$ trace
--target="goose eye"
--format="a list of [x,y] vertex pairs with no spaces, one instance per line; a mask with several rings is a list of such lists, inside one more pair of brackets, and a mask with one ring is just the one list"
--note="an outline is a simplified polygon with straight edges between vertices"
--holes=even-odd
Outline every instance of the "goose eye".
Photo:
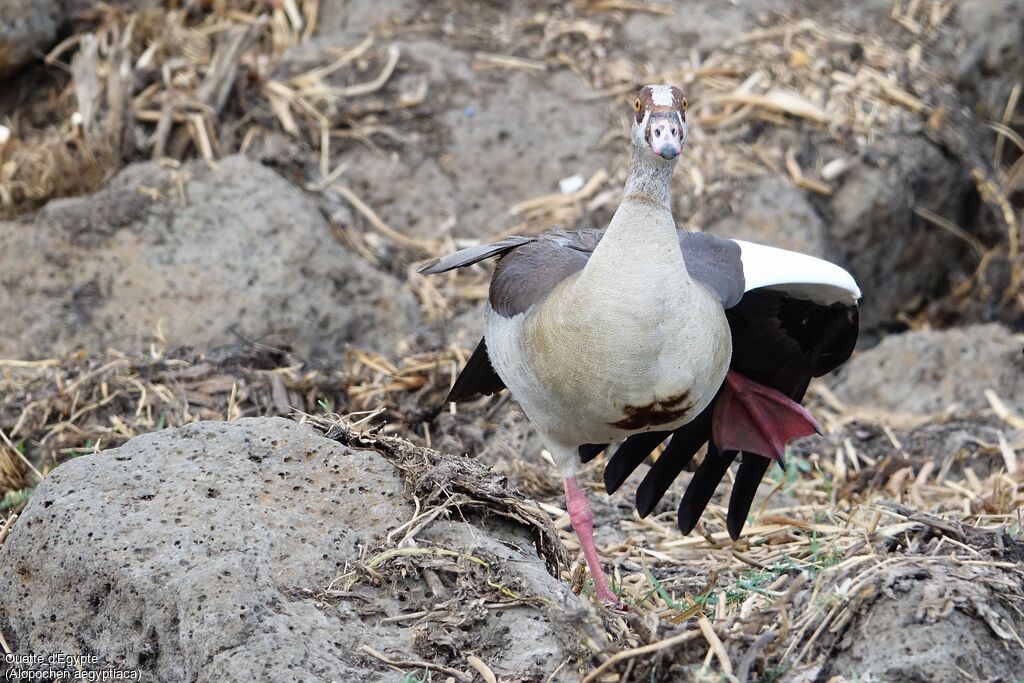
[[688,106],[688,102],[686,98],[682,96],[680,104],[680,109],[683,113],[684,112],[686,111]]
[[640,113],[642,108],[642,104],[640,99],[638,98],[634,101],[634,106],[636,113]]

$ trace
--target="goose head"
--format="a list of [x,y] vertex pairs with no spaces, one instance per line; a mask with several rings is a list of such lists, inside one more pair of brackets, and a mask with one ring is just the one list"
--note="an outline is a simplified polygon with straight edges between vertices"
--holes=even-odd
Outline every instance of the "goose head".
[[634,116],[632,128],[632,142],[634,146],[666,160],[674,160],[679,154],[686,139],[688,130],[685,115],[687,100],[679,88],[668,85],[646,85],[638,92],[634,102]]

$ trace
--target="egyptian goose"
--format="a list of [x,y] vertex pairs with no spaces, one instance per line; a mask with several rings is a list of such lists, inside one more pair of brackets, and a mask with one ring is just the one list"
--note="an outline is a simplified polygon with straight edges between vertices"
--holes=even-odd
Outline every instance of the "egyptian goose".
[[683,495],[677,518],[683,534],[692,530],[732,461],[743,452],[728,507],[727,528],[734,540],[739,535],[761,480],[773,458],[781,465],[788,440],[818,431],[815,420],[800,404],[811,378],[830,372],[850,357],[857,338],[859,288],[849,273],[830,262],[781,249],[677,229],[670,203],[671,176],[687,135],[686,100],[678,87],[652,85],[641,88],[633,106],[630,165],[622,200],[606,230],[550,231],[535,237],[510,237],[494,243],[467,248],[425,264],[420,273],[440,273],[499,256],[490,286],[484,337],[450,391],[449,402],[509,389],[562,471],[568,513],[594,581],[597,598],[617,604],[600,566],[593,539],[592,512],[574,476],[578,460],[589,461],[610,443],[622,441],[603,473],[607,491],[613,492],[661,442],[671,439],[636,490],[638,514],[645,517],[705,442],[708,450]]

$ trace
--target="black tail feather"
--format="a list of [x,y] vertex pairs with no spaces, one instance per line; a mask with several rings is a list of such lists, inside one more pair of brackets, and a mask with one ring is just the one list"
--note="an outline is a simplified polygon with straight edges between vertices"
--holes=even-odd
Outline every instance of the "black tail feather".
[[707,454],[688,485],[681,500],[678,513],[678,525],[683,534],[687,534],[692,531],[730,465],[737,455],[737,451],[725,451],[720,453],[714,443],[709,443]]
[[633,435],[625,440],[618,448],[606,466],[604,474],[604,479],[606,490],[609,494],[614,493],[621,485],[646,458],[669,434],[668,432],[648,432]]
[[733,486],[728,507],[727,522],[727,528],[731,538],[736,541],[741,533],[758,487],[763,477],[771,463],[770,459],[754,454],[744,453]]

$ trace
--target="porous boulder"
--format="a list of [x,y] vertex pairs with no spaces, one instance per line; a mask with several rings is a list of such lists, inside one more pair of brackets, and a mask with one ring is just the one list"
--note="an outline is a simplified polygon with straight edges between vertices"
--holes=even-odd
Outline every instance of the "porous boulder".
[[[823,655],[814,675],[789,680],[850,681],[926,681],[936,683],[955,683],[965,680],[1015,680],[1007,674],[1022,671],[1024,652],[1015,636],[1023,621],[1013,609],[1017,598],[1004,595],[1006,585],[1022,580],[1020,569],[1010,567],[1020,551],[1021,544],[1003,536],[1007,556],[999,558],[1004,567],[986,567],[983,559],[976,565],[959,565],[940,557],[921,558],[893,556],[880,567],[864,568],[828,593],[843,601],[841,624],[833,624],[819,645]],[[982,537],[968,539],[977,544]],[[859,590],[849,592],[850,584]]]
[[0,271],[6,296],[0,298],[0,319],[6,320],[6,333],[0,337],[0,356],[26,358],[60,354],[79,349],[139,348],[154,340],[206,349],[239,340],[237,336],[288,346],[303,354],[340,357],[346,343],[358,340],[361,347],[389,352],[417,318],[415,301],[399,282],[347,251],[331,234],[330,228],[313,201],[273,171],[241,155],[220,160],[213,169],[200,161],[175,169],[151,162],[128,166],[95,195],[49,202],[31,222],[0,223]]
[[923,414],[938,412],[954,405],[966,410],[980,410],[990,406],[985,390],[992,390],[1006,405],[1018,408],[1024,405],[1024,335],[1016,335],[1000,324],[984,324],[939,331],[913,331],[888,336],[870,350],[857,354],[839,369],[831,383],[836,395],[847,403],[900,413]]
[[[394,681],[398,675],[361,646],[398,661],[421,660],[466,673],[457,680],[471,680],[467,656],[474,653],[504,680],[545,680],[571,656],[572,637],[552,622],[552,615],[579,608],[576,597],[548,572],[534,548],[531,530],[497,513],[484,518],[471,511],[488,507],[478,499],[449,521],[435,513],[405,524],[424,510],[414,504],[407,474],[429,460],[438,479],[458,481],[451,468],[470,467],[469,477],[501,498],[522,500],[474,462],[451,458],[440,464],[423,450],[409,446],[403,463],[373,447],[348,447],[306,425],[279,418],[250,418],[231,423],[200,423],[137,437],[122,447],[69,461],[50,474],[35,493],[0,552],[0,627],[17,653],[77,652],[98,656],[104,665],[141,670],[144,680],[169,681]],[[490,584],[523,600],[489,609]],[[452,491],[449,504],[466,499],[465,491]],[[473,610],[456,607],[479,597]],[[425,505],[430,497],[419,490],[419,501]]]

